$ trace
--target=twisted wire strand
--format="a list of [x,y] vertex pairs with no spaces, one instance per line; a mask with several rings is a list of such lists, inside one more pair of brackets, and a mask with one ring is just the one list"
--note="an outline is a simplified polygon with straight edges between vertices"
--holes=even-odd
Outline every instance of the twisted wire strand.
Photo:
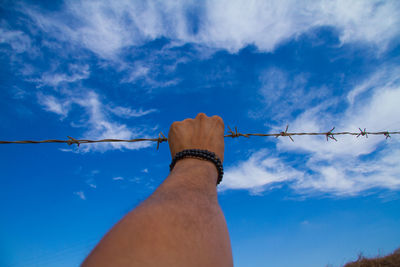
[[[334,128],[327,132],[288,132],[288,126],[287,124],[285,131],[277,133],[270,133],[266,134],[262,133],[246,133],[244,134],[239,132],[236,126],[233,131],[228,125],[228,134],[224,135],[225,138],[233,138],[244,137],[248,138],[252,136],[265,137],[288,137],[294,142],[293,136],[302,136],[306,135],[311,136],[319,136],[317,135],[325,136],[328,142],[330,138],[335,141],[339,141],[333,136],[344,135],[352,135],[358,137],[364,137],[368,138],[368,135],[382,135],[386,137],[387,140],[390,136],[396,134],[400,134],[400,131],[390,131],[368,132],[365,127],[363,131],[360,127],[358,132],[333,132]],[[147,138],[125,139],[103,139],[99,140],[81,139],[76,139],[72,137],[68,136],[68,140],[60,140],[56,139],[42,140],[37,141],[33,140],[4,141],[0,141],[0,144],[30,144],[53,143],[65,143],[69,145],[75,144],[78,146],[81,144],[93,143],[116,142],[157,142],[157,150],[159,147],[160,143],[168,141],[168,138],[160,131],[158,138]]]

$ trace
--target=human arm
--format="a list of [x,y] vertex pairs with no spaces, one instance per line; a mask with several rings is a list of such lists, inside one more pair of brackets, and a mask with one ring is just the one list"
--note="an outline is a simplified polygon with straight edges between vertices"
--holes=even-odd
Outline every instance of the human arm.
[[[216,167],[211,162],[192,158],[179,160],[169,175],[150,197],[129,213],[109,231],[84,262],[81,266],[233,266],[232,256],[229,235],[224,216],[218,202],[217,196],[216,183],[218,175]],[[176,122],[171,125],[168,137],[172,157],[179,151],[194,148],[205,149],[216,153],[223,162],[224,150],[224,127],[222,119],[216,116],[210,118],[201,113],[194,119],[187,119],[181,122]]]

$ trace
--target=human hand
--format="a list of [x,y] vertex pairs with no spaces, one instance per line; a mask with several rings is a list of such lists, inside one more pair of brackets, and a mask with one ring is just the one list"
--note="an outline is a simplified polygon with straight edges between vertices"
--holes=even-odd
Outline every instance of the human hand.
[[172,158],[173,158],[176,153],[186,149],[204,149],[215,153],[220,159],[222,163],[224,159],[224,123],[221,117],[218,116],[208,117],[203,113],[199,113],[195,119],[186,119],[182,121],[175,122],[171,125],[168,136],[168,141]]

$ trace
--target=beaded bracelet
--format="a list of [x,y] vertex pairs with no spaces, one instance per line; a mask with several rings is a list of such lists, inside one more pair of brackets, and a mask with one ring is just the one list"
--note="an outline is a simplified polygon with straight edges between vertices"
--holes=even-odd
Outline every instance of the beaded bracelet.
[[170,165],[170,172],[173,169],[177,161],[184,158],[196,158],[206,160],[213,162],[217,169],[218,173],[217,185],[222,181],[223,173],[223,166],[221,161],[215,153],[206,150],[194,149],[187,149],[176,153]]

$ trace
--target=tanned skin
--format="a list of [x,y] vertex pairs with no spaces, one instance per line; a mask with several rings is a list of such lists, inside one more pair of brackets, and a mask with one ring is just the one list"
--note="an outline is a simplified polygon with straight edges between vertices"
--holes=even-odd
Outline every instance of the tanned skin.
[[[218,174],[215,165],[210,161],[188,158],[178,161],[170,174],[154,193],[117,223],[103,238],[83,263],[83,267],[96,266],[152,266],[156,267],[165,266],[183,267],[194,266],[220,267],[233,266],[232,254],[228,230],[224,216],[218,202],[216,185]],[[168,139],[172,158],[177,152],[187,149],[205,149],[216,153],[223,162],[224,155],[224,122],[219,116],[208,117],[203,113],[199,113],[196,118],[173,123],[170,128]]]

